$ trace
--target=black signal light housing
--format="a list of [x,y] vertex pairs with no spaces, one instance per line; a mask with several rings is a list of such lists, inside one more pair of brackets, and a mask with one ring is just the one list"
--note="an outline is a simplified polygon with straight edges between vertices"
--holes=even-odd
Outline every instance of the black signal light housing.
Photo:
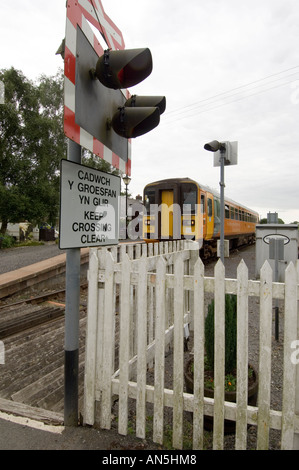
[[139,49],[118,50],[116,51],[106,50],[103,55],[99,59],[96,65],[95,74],[101,83],[105,86],[112,89],[124,89],[135,85],[141,82],[151,74],[153,66],[152,63],[152,56],[150,50],[147,48]]

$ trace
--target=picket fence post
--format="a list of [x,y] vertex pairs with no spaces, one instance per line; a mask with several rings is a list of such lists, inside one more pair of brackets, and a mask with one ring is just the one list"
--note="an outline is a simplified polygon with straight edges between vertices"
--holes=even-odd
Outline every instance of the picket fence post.
[[295,404],[295,389],[296,367],[292,358],[292,343],[297,340],[297,329],[293,327],[297,324],[297,280],[296,271],[293,263],[290,263],[285,272],[285,301],[284,324],[284,340],[283,387],[282,410],[282,427],[281,450],[290,450],[293,448],[294,431]]
[[86,346],[85,357],[86,355],[84,386],[84,422],[89,425],[93,425],[95,421],[95,398],[96,380],[97,334],[98,308],[98,262],[97,249],[91,248],[89,258],[88,283],[88,306],[87,329],[86,335],[88,339]]
[[237,278],[238,282],[237,289],[237,378],[237,402],[236,425],[236,450],[245,450],[247,443],[247,418],[248,384],[248,269],[243,259],[237,269]]
[[173,448],[182,449],[183,443],[183,411],[184,369],[184,288],[183,284],[184,276],[184,268],[181,251],[175,255],[174,272],[174,331],[173,354],[173,437]]
[[214,295],[215,301],[214,324],[215,338],[218,338],[214,342],[215,347],[214,358],[214,409],[213,432],[213,446],[214,450],[219,450],[223,448],[224,426],[224,387],[225,365],[225,269],[223,264],[219,258],[215,268],[215,290]]
[[163,445],[164,404],[164,366],[165,344],[165,336],[164,332],[165,324],[165,301],[166,279],[166,262],[162,256],[158,260],[156,270],[156,306],[155,351],[155,363],[154,386],[154,409],[153,432],[153,441]]
[[271,367],[271,353],[272,323],[272,270],[267,260],[265,262],[261,269],[260,278],[260,336],[259,340],[260,346],[259,369],[259,378],[258,401],[259,406],[258,419],[257,450],[267,450],[269,446],[269,440],[270,404]]
[[[299,365],[298,354],[296,358],[295,379],[295,416],[299,418]],[[299,450],[299,433],[295,433],[294,435],[293,444],[293,449],[295,450]],[[299,332],[299,308],[297,311],[297,340],[295,344],[295,345],[298,350]],[[296,265],[296,271],[297,285],[299,285],[299,260],[297,260]]]
[[136,436],[142,439],[146,438],[145,437],[146,409],[146,380],[147,364],[146,360],[147,340],[147,303],[146,299],[147,293],[147,258],[144,257],[139,260],[139,268],[138,273],[139,277],[138,282],[138,325],[137,348],[137,387],[136,410]]
[[[298,330],[299,261],[295,267],[291,262],[286,271],[284,285],[272,282],[272,271],[268,261],[263,265],[259,281],[248,280],[248,269],[243,259],[237,268],[237,279],[225,279],[225,267],[220,260],[216,264],[213,278],[206,278],[202,261],[190,252],[191,246],[181,243],[161,243],[137,248],[123,246],[119,249],[90,249],[88,304],[84,394],[84,423],[91,425],[99,418],[100,428],[111,429],[112,395],[118,393],[118,434],[126,435],[128,431],[129,399],[134,398],[136,402],[136,436],[142,439],[146,438],[146,410],[148,401],[153,404],[153,441],[163,445],[164,431],[164,405],[173,407],[173,448],[183,449],[183,410],[193,411],[193,449],[203,449],[204,435],[204,414],[214,415],[213,449],[224,449],[224,419],[236,419],[236,432],[235,449],[246,450],[248,422],[257,425],[257,449],[268,449],[270,428],[281,429],[281,449],[298,448],[299,382],[299,365],[294,360],[296,353],[293,345],[298,343]],[[272,333],[272,304],[274,298],[284,299],[284,350],[282,411],[272,410],[270,404]],[[225,364],[225,292],[237,294],[237,404],[225,403],[224,386]],[[259,296],[260,306],[259,342],[260,346],[258,373],[259,380],[258,405],[255,409],[247,406],[248,386],[248,344],[249,296]],[[205,292],[214,293],[215,308],[214,312],[215,328],[214,399],[204,398],[204,364]],[[192,323],[193,333],[194,379],[193,394],[184,392],[184,328],[186,309],[188,307],[188,322]],[[165,390],[165,349],[172,337],[173,390]],[[119,366],[115,373],[116,324],[119,318]],[[147,368],[154,365],[154,385],[147,385]],[[116,290],[119,297],[120,311],[116,318]],[[167,304],[170,300],[174,311],[167,311]],[[186,263],[192,272],[185,270]],[[186,306],[187,295],[190,300]]]
[[194,335],[194,386],[193,395],[194,393],[193,406],[193,449],[203,450],[203,440],[204,434],[203,430],[204,418],[204,340],[204,324],[205,320],[204,305],[204,265],[199,257],[195,264],[194,269],[194,313],[193,317]]
[[130,344],[128,340],[130,337],[131,326],[130,303],[130,278],[131,264],[127,254],[124,254],[122,261],[121,283],[120,318],[120,335],[119,358],[119,417],[118,430],[119,434],[127,435],[128,419],[128,392],[129,370],[130,348]]
[[101,347],[101,368],[99,368],[99,382],[101,386],[100,415],[100,422],[103,429],[111,429],[111,407],[112,403],[111,384],[111,377],[113,373],[114,347],[114,313],[115,309],[114,300],[114,259],[109,251],[103,250],[102,253],[105,264],[105,275],[104,279],[105,285],[105,290],[103,306],[103,320],[99,325],[102,331],[98,333],[99,338],[101,338],[101,343],[99,346],[99,350]]

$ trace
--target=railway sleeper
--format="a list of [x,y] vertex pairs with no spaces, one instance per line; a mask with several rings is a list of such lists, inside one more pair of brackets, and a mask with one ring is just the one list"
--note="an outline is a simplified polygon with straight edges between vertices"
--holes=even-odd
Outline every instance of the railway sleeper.
[[64,313],[64,308],[59,308],[47,307],[47,308],[36,311],[25,316],[6,321],[0,324],[0,339],[6,338],[21,331],[31,328],[38,325],[55,319],[61,317]]
[[[24,403],[34,406],[41,406],[41,404],[45,402],[46,397],[52,396],[51,400],[48,400],[48,406],[52,400],[53,404],[63,396],[64,384],[64,367],[63,356],[60,365],[47,373],[46,370],[42,369],[42,373],[35,381],[30,383],[26,386],[11,394],[11,400]],[[79,364],[80,369],[82,370],[84,366],[84,344],[79,349],[79,357],[81,357]]]

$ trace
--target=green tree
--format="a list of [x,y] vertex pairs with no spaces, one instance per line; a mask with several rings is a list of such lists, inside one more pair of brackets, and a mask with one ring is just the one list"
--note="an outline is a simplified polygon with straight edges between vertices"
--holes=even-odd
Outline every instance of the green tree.
[[[261,219],[259,223],[262,224],[267,224],[268,222],[267,218],[262,218],[264,219]],[[285,222],[280,218],[278,218],[278,224],[285,224]]]
[[[63,72],[59,71],[55,76],[49,77],[42,75],[36,84],[29,80],[18,70],[12,68],[8,70],[0,70],[0,83],[4,83],[5,93],[5,103],[0,105],[0,220],[2,224],[1,233],[5,233],[8,222],[16,223],[22,220],[27,220],[33,223],[47,221],[50,225],[54,225],[58,217],[59,207],[60,160],[67,157],[67,143],[63,130],[64,95],[63,90],[64,81]],[[82,150],[82,164],[110,173],[119,174],[111,165],[87,151]]]
[[116,175],[119,175],[119,171],[111,166],[109,163],[97,156],[92,154],[90,151],[83,149],[82,152],[82,164],[83,164],[91,168],[94,168],[98,170]]
[[13,68],[0,71],[0,79],[5,85],[5,103],[0,106],[0,219],[2,223],[1,233],[5,233],[8,222],[14,223],[23,220],[27,220],[31,222],[39,222],[45,219],[54,224],[58,214],[59,202],[59,170],[60,160],[66,156],[66,144],[63,132],[63,76],[61,72],[53,77],[42,76],[37,84],[27,79],[21,72]]

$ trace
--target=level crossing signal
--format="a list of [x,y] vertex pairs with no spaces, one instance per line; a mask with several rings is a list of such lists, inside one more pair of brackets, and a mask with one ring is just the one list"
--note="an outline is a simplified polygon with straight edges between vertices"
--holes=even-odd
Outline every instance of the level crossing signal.
[[[160,123],[160,115],[164,112],[166,105],[165,97],[151,97],[131,96],[129,88],[141,82],[152,72],[152,57],[149,49],[125,49],[122,33],[104,11],[101,0],[67,0],[66,37],[58,52],[63,56],[65,80],[64,87],[64,132],[68,138],[106,161],[126,175],[131,175],[131,139],[154,129]],[[99,40],[96,29],[104,39],[107,46],[105,51]]]
[[[120,90],[129,88],[141,82],[151,74],[153,66],[151,51],[147,48],[139,49],[117,50],[105,50],[103,55],[98,59],[95,68],[90,69],[90,75],[93,80],[99,80],[106,90],[106,93],[112,93],[108,90]],[[155,128],[160,123],[160,115],[166,110],[166,98],[163,96],[142,96],[132,95],[129,99],[125,100],[123,104],[115,109],[110,109],[108,113],[112,118],[107,118],[107,129],[112,129],[120,136],[126,139],[134,138],[144,134]],[[112,107],[116,107],[114,99],[108,101]]]

